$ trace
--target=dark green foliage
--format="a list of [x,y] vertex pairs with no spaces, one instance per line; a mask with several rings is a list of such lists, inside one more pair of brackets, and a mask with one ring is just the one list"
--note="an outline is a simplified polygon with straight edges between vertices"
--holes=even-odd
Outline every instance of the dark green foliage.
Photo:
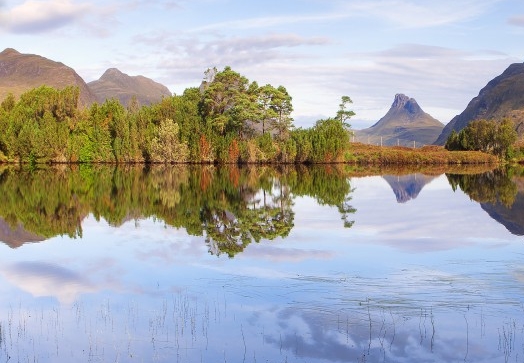
[[342,161],[343,153],[349,149],[350,140],[349,139],[349,134],[344,125],[340,120],[330,118],[330,119],[321,120],[317,121],[312,133],[312,145],[313,149],[312,162],[335,162]]
[[508,119],[504,119],[500,122],[484,120],[479,120],[473,121],[458,133],[453,130],[446,143],[445,148],[452,151],[461,150],[465,150],[480,151],[492,154],[502,158],[510,156],[513,145],[517,139],[517,134],[513,122]]

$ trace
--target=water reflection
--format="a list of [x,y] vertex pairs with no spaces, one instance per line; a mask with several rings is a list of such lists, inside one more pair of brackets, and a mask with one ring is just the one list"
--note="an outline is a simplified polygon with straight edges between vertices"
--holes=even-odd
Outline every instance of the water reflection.
[[467,194],[473,200],[479,203],[482,209],[488,213],[490,217],[506,227],[512,234],[519,235],[524,235],[524,169],[520,168],[512,168],[508,169],[497,169],[486,173],[467,175],[447,174],[448,179],[454,190],[459,188]]
[[[224,253],[232,257],[246,248],[251,242],[288,236],[294,225],[293,198],[309,196],[321,205],[336,206],[345,227],[352,227],[355,210],[352,205],[352,189],[348,178],[360,174],[359,170],[341,166],[315,167],[293,166],[279,167],[191,167],[187,166],[155,167],[130,166],[126,167],[98,166],[61,167],[36,170],[0,169],[0,240],[14,249],[28,242],[40,242],[57,235],[66,235],[73,238],[82,237],[82,221],[90,214],[107,221],[110,225],[119,226],[128,221],[154,217],[162,220],[169,226],[186,229],[191,235],[204,236],[210,252],[217,255]],[[488,214],[515,234],[524,235],[524,178],[518,170],[495,169],[478,174],[475,168],[473,172],[445,173],[453,190],[459,188],[481,205]],[[393,190],[398,203],[405,203],[416,198],[425,186],[433,181],[439,171],[425,171],[408,174],[395,170],[378,170]]]
[[[0,177],[0,213],[10,231],[18,231],[12,242],[34,241],[33,237],[45,238],[46,243],[29,243],[15,250],[0,244],[0,361],[68,362],[72,361],[245,362],[517,362],[524,353],[524,279],[521,241],[488,216],[478,205],[499,204],[511,209],[518,205],[521,181],[517,171],[491,171],[487,174],[453,170],[442,176],[437,172],[417,170],[416,178],[394,170],[383,170],[375,177],[373,171],[339,167],[231,168],[201,167],[117,168],[102,166],[25,171],[4,169]],[[392,185],[380,175],[393,175],[393,184],[413,199],[400,205],[391,194]]]
[[107,221],[110,225],[119,226],[128,221],[153,217],[163,220],[167,225],[185,229],[191,235],[204,236],[210,252],[217,255],[225,253],[231,257],[242,251],[250,242],[287,236],[293,226],[293,199],[297,196],[310,196],[322,205],[337,206],[346,227],[352,226],[351,215],[355,212],[350,203],[352,190],[344,167],[324,167],[310,168],[289,166],[280,168],[264,167],[191,167],[187,166],[155,167],[130,166],[121,168],[106,166],[90,166],[82,165],[34,170],[18,170],[6,168],[0,172],[0,204],[4,206],[0,212],[0,240],[12,247],[60,235],[76,238],[82,236],[82,221],[90,214]]
[[41,242],[46,238],[39,236],[24,229],[23,225],[19,222],[15,222],[14,226],[9,224],[7,221],[0,217],[0,240],[12,248],[16,248],[21,246],[25,243],[34,242]]
[[398,203],[405,203],[411,200],[416,198],[421,191],[424,186],[429,183],[436,178],[436,176],[426,175],[419,173],[403,175],[384,175],[383,177],[388,183],[391,187],[396,197]]

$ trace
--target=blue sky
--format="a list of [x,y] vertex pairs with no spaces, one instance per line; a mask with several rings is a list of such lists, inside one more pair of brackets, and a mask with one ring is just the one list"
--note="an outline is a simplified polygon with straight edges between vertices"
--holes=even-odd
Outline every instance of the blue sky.
[[199,85],[207,68],[214,67],[221,69],[228,65],[251,80],[261,84],[284,85],[293,98],[295,125],[305,127],[313,125],[316,119],[335,115],[342,94],[352,97],[355,116],[350,123],[358,129],[370,126],[386,113],[398,92],[416,99],[423,109],[444,123],[460,112],[488,81],[501,73],[512,63],[524,62],[524,0],[270,0],[260,1],[238,0],[169,0],[157,1],[135,0],[0,0],[0,48],[14,48],[21,52],[41,55],[72,67],[88,82],[99,78],[107,68],[115,67],[130,75],[143,75],[166,85],[173,93],[180,94],[185,88]]

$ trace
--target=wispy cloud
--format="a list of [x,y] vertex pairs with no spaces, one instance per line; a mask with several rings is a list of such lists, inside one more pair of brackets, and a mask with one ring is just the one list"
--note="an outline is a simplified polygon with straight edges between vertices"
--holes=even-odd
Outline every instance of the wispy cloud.
[[166,0],[153,3],[143,0],[110,2],[96,5],[92,2],[69,0],[29,0],[11,8],[7,8],[5,1],[0,2],[0,9],[5,8],[0,14],[0,29],[16,34],[35,34],[49,32],[70,25],[76,26],[83,31],[87,30],[90,34],[104,37],[110,35],[115,26],[122,25],[118,19],[121,15],[131,12],[139,12],[143,8],[149,9],[153,7],[169,10],[182,8],[181,2]]
[[[215,66],[219,68],[229,65],[236,69],[263,66],[269,63],[296,63],[297,59],[303,57],[301,51],[302,47],[323,47],[331,44],[331,40],[324,37],[306,37],[294,34],[271,34],[241,37],[203,39],[195,37],[189,37],[185,34],[179,35],[162,32],[152,34],[136,36],[132,43],[147,46],[150,50],[149,55],[152,61],[167,74],[175,74],[179,82],[194,82],[200,79],[207,68]],[[136,58],[136,62],[142,62],[143,59]]]
[[220,22],[194,28],[189,30],[190,33],[197,33],[208,32],[218,30],[222,31],[229,30],[256,29],[266,29],[281,25],[288,25],[302,23],[315,23],[324,22],[332,20],[338,20],[348,18],[352,16],[351,13],[343,12],[333,12],[331,13],[317,14],[313,15],[309,14],[302,14],[285,16],[263,17]]
[[501,0],[444,0],[437,2],[423,2],[412,0],[378,0],[376,1],[362,1],[349,4],[348,8],[354,12],[363,15],[368,15],[380,18],[396,25],[407,28],[425,28],[466,21],[470,20],[484,13]]
[[56,0],[42,1],[30,0],[6,11],[3,15],[3,23],[1,27],[10,32],[23,34],[40,33],[60,28],[77,20],[83,16],[92,6],[86,3],[74,3],[70,0]]
[[524,27],[524,15],[517,15],[519,16],[514,16],[508,19],[508,23],[515,26]]

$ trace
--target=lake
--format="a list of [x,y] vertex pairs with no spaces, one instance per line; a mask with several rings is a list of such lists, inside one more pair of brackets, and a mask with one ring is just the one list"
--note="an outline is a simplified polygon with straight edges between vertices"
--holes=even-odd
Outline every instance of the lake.
[[486,170],[481,167],[444,169],[363,169],[346,166],[293,167],[133,166],[61,166],[30,170],[0,166],[0,334],[0,362],[521,362],[524,358],[524,178],[523,170]]

